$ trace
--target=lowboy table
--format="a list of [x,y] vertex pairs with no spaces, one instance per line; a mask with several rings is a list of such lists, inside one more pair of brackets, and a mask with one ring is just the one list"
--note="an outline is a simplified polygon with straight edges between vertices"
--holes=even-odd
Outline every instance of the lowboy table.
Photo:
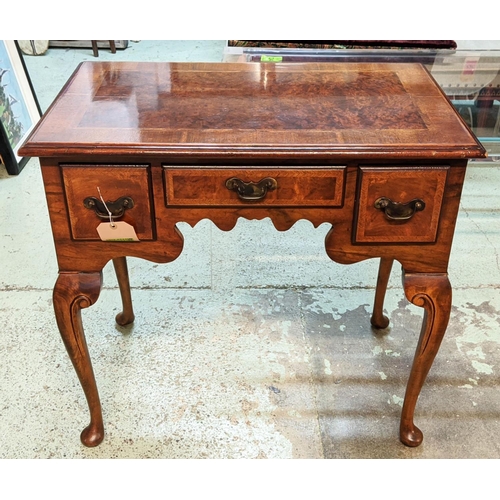
[[409,379],[402,411],[400,437],[404,445],[419,446],[424,435],[412,422],[417,399],[446,329],[451,307],[451,290],[447,270],[463,181],[468,159],[486,157],[485,150],[463,122],[427,71],[420,64],[362,63],[307,64],[149,63],[97,62],[80,65],[19,152],[24,156],[39,156],[43,176],[59,268],[53,296],[58,327],[85,394],[90,409],[90,424],[82,431],[81,440],[85,446],[96,446],[103,440],[104,432],[100,401],[82,325],[81,310],[95,303],[101,290],[103,266],[112,259],[117,275],[124,308],[115,320],[122,326],[134,320],[126,260],[127,255],[161,263],[172,262],[182,252],[183,240],[175,225],[182,220],[192,225],[207,217],[223,230],[231,230],[239,217],[254,219],[270,217],[278,230],[286,230],[301,218],[318,225],[326,221],[333,225],[325,240],[326,252],[334,262],[348,264],[371,258],[381,258],[371,324],[376,328],[386,328],[389,320],[383,315],[383,301],[394,258],[402,264],[404,291],[409,301],[425,310],[422,329]]

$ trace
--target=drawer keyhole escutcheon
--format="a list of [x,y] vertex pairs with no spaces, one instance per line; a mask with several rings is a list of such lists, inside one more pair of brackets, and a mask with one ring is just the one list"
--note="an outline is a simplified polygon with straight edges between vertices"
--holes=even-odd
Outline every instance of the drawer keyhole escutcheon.
[[228,178],[225,184],[228,189],[236,192],[241,200],[254,201],[263,199],[269,191],[275,190],[277,187],[277,182],[274,178],[268,177],[263,179],[256,183],[243,181],[235,177],[233,177],[229,179]]
[[420,199],[415,199],[407,203],[395,202],[388,198],[384,197],[380,197],[375,202],[374,207],[384,212],[387,219],[395,221],[405,221],[411,219],[417,211],[421,211],[425,209],[425,202]]
[[[88,209],[93,210],[100,219],[110,220],[110,218],[113,220],[118,219],[123,216],[126,210],[134,207],[134,202],[132,198],[124,195],[115,201],[106,201],[105,204],[99,199],[95,197],[88,197],[84,199],[84,206]],[[106,210],[106,206],[110,211]]]

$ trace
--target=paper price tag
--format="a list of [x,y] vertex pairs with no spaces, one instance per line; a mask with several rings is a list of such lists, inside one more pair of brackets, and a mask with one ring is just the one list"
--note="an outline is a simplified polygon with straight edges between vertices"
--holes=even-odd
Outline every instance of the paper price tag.
[[102,241],[124,242],[139,241],[134,228],[129,224],[123,221],[113,222],[113,226],[108,222],[99,224],[97,231]]

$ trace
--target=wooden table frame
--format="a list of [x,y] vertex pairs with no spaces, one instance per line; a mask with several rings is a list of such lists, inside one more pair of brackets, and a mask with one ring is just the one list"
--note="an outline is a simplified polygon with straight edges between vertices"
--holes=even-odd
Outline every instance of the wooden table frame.
[[[161,263],[171,262],[180,255],[184,242],[175,224],[182,221],[193,225],[207,217],[223,230],[231,230],[240,217],[255,219],[270,217],[277,230],[287,230],[300,219],[307,219],[316,226],[326,221],[333,225],[325,240],[326,253],[336,263],[349,264],[372,258],[381,259],[371,321],[374,328],[387,328],[388,320],[383,314],[383,302],[394,259],[402,264],[404,292],[409,301],[425,310],[422,329],[409,377],[401,418],[400,439],[407,446],[418,446],[424,437],[413,421],[416,402],[447,327],[452,297],[447,269],[468,158],[485,157],[485,151],[424,68],[415,64],[193,64],[187,63],[82,63],[22,148],[21,155],[39,156],[60,271],[54,290],[54,309],[60,333],[85,393],[90,411],[90,424],[81,432],[82,444],[96,446],[105,438],[101,406],[81,320],[81,310],[97,302],[102,285],[102,269],[110,259],[114,263],[124,308],[115,320],[122,326],[134,321],[126,259],[127,255]],[[139,241],[102,241],[96,231],[98,224],[108,224],[108,204],[118,220],[132,226]],[[99,206],[98,186],[106,209]]]

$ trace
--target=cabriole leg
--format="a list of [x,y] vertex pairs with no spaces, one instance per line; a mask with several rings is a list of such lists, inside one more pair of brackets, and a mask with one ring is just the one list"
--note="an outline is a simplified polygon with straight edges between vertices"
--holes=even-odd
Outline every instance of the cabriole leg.
[[131,293],[126,257],[113,258],[113,264],[117,278],[121,296],[123,308],[122,312],[117,315],[115,319],[118,324],[122,326],[125,326],[133,322],[135,318],[133,311]]
[[104,429],[100,402],[96,383],[84,333],[81,317],[81,309],[88,307],[95,303],[99,296],[102,284],[102,273],[60,273],[54,288],[53,299],[56,319],[63,341],[81,384],[88,403],[90,414],[90,424],[81,432],[81,440],[84,445],[90,447],[96,446],[101,443],[104,437]]
[[380,261],[375,296],[373,309],[373,313],[371,319],[371,323],[374,328],[381,329],[387,328],[389,324],[389,320],[383,313],[384,300],[391,271],[393,265],[394,259],[385,258],[381,258]]
[[447,274],[403,274],[403,281],[406,298],[415,305],[424,308],[424,317],[421,332],[409,378],[402,411],[400,430],[400,439],[405,445],[413,447],[420,445],[423,439],[423,434],[414,424],[413,419],[416,403],[423,385],[439,348],[448,324],[451,308],[452,290]]

